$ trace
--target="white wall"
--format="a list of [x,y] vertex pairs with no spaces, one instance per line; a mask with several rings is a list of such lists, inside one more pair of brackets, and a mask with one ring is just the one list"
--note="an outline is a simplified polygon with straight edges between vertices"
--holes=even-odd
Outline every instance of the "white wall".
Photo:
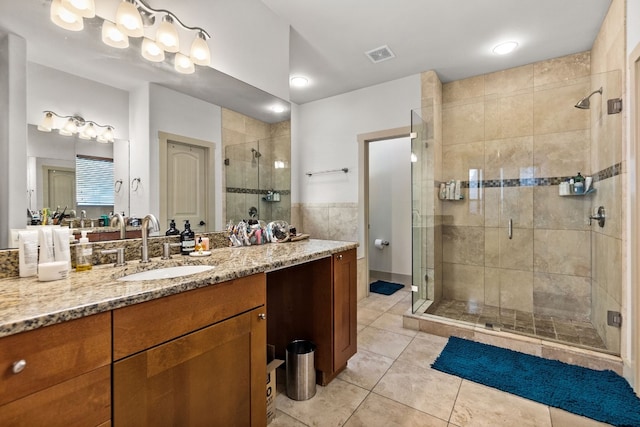
[[[299,182],[298,194],[299,199],[292,198],[292,203],[358,203],[358,149],[357,136],[361,134],[400,127],[409,126],[411,110],[420,107],[421,99],[421,86],[420,75],[419,74],[343,94],[299,106],[297,131],[292,139],[292,161],[297,158],[299,163],[298,175],[292,175],[292,179]],[[358,220],[356,225],[359,243],[358,256],[364,257],[364,215],[363,206],[359,206]],[[340,173],[307,177],[305,173],[310,172],[345,168],[349,168],[349,174]]]
[[[420,107],[420,75],[415,75],[302,105],[299,108],[299,133],[295,142],[300,153],[300,172],[298,176],[300,183],[299,195],[301,203],[358,202],[358,156],[357,135],[360,134],[410,125],[410,110]],[[322,175],[307,177],[305,172],[327,170],[349,167],[349,174]]]
[[[369,222],[370,226],[369,257],[369,269],[377,271],[406,275],[411,275],[411,226],[411,140],[407,138],[391,139],[369,143]],[[374,241],[377,237],[389,241],[390,245],[380,250],[374,246]]]

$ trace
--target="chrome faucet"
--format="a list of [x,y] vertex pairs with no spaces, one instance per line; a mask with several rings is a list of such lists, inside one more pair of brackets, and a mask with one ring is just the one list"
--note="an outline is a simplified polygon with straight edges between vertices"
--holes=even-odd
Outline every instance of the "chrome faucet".
[[86,215],[86,211],[85,210],[81,210],[80,223],[80,228],[84,228],[85,224]]
[[122,214],[121,214],[117,212],[111,216],[110,221],[110,226],[113,227],[117,224],[119,225],[120,229],[120,239],[125,239],[126,237],[126,223]]
[[160,230],[159,222],[156,217],[152,214],[147,214],[142,220],[141,234],[142,236],[141,259],[141,263],[146,263],[150,262],[148,255],[148,232],[150,228],[152,232],[156,232]]

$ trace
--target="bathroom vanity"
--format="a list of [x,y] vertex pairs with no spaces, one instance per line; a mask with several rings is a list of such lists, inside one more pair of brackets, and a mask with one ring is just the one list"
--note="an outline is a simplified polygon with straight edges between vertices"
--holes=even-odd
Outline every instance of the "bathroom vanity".
[[[54,282],[37,282],[34,278],[1,280],[3,295],[0,301],[0,362],[2,373],[0,384],[0,425],[174,425],[266,426],[266,343],[275,345],[277,355],[283,357],[285,344],[294,338],[311,339],[317,344],[316,367],[320,384],[328,384],[346,365],[347,361],[356,351],[356,243],[311,240],[296,243],[272,244],[256,247],[215,249],[207,258],[178,257],[164,261],[157,259],[147,265],[131,262],[125,267],[98,267],[88,272],[72,273],[68,279]],[[141,270],[185,264],[208,264],[216,266],[210,271],[171,279],[121,282],[118,278]]]

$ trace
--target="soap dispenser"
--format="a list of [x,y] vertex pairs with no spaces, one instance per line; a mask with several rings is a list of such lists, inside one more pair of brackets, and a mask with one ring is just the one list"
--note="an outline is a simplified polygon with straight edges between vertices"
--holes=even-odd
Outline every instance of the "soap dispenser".
[[76,247],[76,271],[86,271],[92,269],[92,245],[89,241],[87,234],[88,230],[81,230],[81,237]]
[[169,228],[166,232],[165,235],[168,236],[176,235],[180,235],[180,231],[176,228],[175,220],[173,219],[171,219]]
[[185,229],[180,233],[181,251],[181,255],[188,255],[195,250],[195,233],[191,229],[190,225],[189,220],[185,220]]

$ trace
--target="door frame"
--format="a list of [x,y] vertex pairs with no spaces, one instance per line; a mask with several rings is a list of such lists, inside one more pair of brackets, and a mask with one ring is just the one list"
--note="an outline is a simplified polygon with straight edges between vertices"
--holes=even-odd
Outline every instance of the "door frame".
[[204,228],[209,232],[214,231],[215,227],[215,201],[216,197],[215,174],[215,144],[214,142],[158,131],[159,149],[159,193],[160,216],[159,220],[162,227],[167,225],[169,220],[168,215],[168,195],[167,157],[168,145],[175,142],[183,145],[199,147],[205,149],[205,194],[206,198],[205,205],[206,212],[205,219],[207,226]]
[[630,89],[629,87],[629,142],[626,155],[629,162],[627,184],[627,201],[626,210],[628,214],[627,222],[629,239],[626,244],[628,251],[625,262],[626,266],[627,291],[632,303],[628,313],[631,326],[625,331],[628,351],[625,352],[633,371],[633,387],[637,395],[640,396],[640,338],[637,333],[640,329],[640,269],[635,261],[640,257],[640,239],[638,235],[640,231],[640,198],[637,193],[640,188],[640,175],[638,168],[640,160],[640,43],[631,52],[628,59]]
[[369,253],[368,244],[370,236],[369,227],[369,143],[384,140],[403,138],[410,138],[411,130],[410,126],[389,129],[376,131],[357,135],[358,149],[358,228],[363,232],[359,235],[364,257],[364,283],[359,283],[358,296],[358,300],[369,296]]

